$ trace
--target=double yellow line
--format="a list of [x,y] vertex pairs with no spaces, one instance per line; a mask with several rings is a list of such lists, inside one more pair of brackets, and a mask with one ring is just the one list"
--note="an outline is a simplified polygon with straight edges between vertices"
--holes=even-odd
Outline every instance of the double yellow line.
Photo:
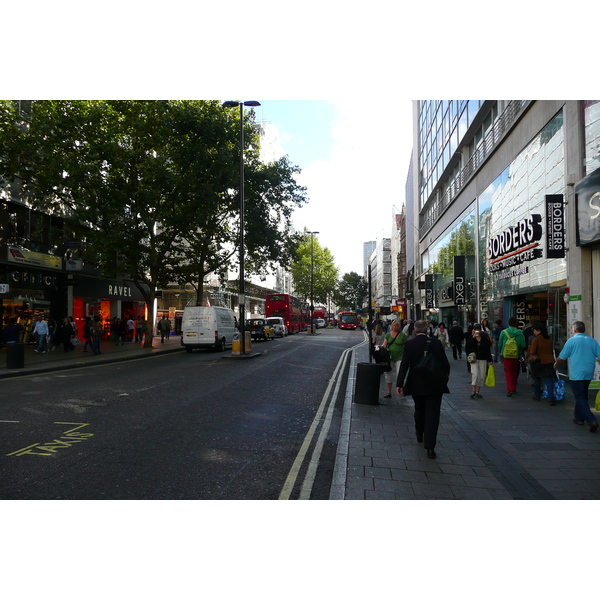
[[[313,421],[304,439],[303,443],[288,475],[279,496],[279,500],[289,500],[302,466],[308,454],[311,445],[315,437],[320,423],[322,422],[322,426],[310,460],[300,493],[299,499],[309,499],[319,463],[323,445],[331,425],[335,404],[342,378],[341,376],[345,368],[348,357],[355,348],[348,348],[342,354],[338,362]],[[327,412],[323,422],[322,419],[327,407]],[[331,392],[335,383],[335,389],[332,395]]]

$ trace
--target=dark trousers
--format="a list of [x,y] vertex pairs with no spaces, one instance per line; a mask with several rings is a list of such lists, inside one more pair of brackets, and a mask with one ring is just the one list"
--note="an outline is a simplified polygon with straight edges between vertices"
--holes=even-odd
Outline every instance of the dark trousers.
[[586,422],[590,424],[597,422],[597,418],[590,410],[588,398],[588,391],[591,380],[571,380],[570,382],[573,393],[575,397],[575,401],[574,416],[575,420],[581,423]]
[[516,392],[517,381],[520,368],[520,363],[518,358],[504,358],[504,365],[505,377],[507,385],[507,392]]
[[461,359],[462,357],[462,342],[458,343],[454,343],[452,344],[453,356],[454,359]]
[[413,396],[415,407],[414,419],[417,436],[423,435],[424,449],[434,449],[437,441],[437,433],[439,425],[441,405],[443,394],[434,394],[436,395]]

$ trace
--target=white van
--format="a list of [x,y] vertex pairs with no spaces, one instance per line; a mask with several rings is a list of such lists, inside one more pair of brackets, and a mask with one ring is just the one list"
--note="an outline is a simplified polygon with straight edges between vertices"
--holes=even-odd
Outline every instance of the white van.
[[185,347],[186,351],[190,352],[195,348],[203,348],[212,347],[222,352],[226,346],[231,346],[234,334],[239,332],[235,325],[234,312],[230,309],[220,307],[200,306],[185,307],[182,322],[182,330],[181,345]]

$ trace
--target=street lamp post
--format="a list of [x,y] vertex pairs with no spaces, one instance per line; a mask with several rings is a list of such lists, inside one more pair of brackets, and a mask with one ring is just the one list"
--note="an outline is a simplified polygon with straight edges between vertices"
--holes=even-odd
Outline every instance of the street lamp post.
[[258,101],[224,101],[221,106],[225,108],[239,107],[240,111],[240,243],[239,258],[240,262],[239,285],[239,300],[238,298],[240,321],[241,343],[241,354],[245,355],[245,280],[244,263],[245,259],[244,248],[244,228],[245,224],[244,205],[244,106],[256,107],[261,105]]
[[310,320],[311,334],[314,334],[314,321],[313,317],[314,305],[314,235],[320,233],[317,231],[308,232],[311,236],[311,277],[310,294],[311,298],[310,313]]

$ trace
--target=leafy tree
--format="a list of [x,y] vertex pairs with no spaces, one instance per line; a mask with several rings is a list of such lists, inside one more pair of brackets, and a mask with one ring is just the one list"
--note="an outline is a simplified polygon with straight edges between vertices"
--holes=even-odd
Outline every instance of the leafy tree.
[[297,245],[295,253],[295,260],[291,268],[296,294],[309,301],[311,297],[311,273],[313,284],[313,298],[315,303],[326,303],[333,295],[337,285],[338,269],[335,265],[333,255],[329,249],[321,246],[317,238],[305,231],[302,238]]
[[[177,281],[195,284],[201,302],[203,280],[207,273],[228,268],[239,246],[239,114],[224,109],[215,101],[34,101],[31,124],[20,123],[12,102],[0,103],[0,176],[10,182],[9,189],[36,208],[63,215],[97,253],[97,265],[107,276],[125,275],[137,285],[152,311],[156,289]],[[285,158],[267,165],[258,162],[259,138],[254,125],[254,113],[248,112],[244,118],[247,214],[245,221],[249,268],[260,271],[276,259],[289,260],[289,246],[295,241],[288,227],[292,210],[306,201],[305,190],[293,181],[298,170]],[[147,346],[152,344],[151,336],[147,336]]]
[[343,275],[339,283],[335,297],[335,301],[340,309],[349,310],[361,309],[367,297],[368,287],[366,279],[355,272],[351,272]]

